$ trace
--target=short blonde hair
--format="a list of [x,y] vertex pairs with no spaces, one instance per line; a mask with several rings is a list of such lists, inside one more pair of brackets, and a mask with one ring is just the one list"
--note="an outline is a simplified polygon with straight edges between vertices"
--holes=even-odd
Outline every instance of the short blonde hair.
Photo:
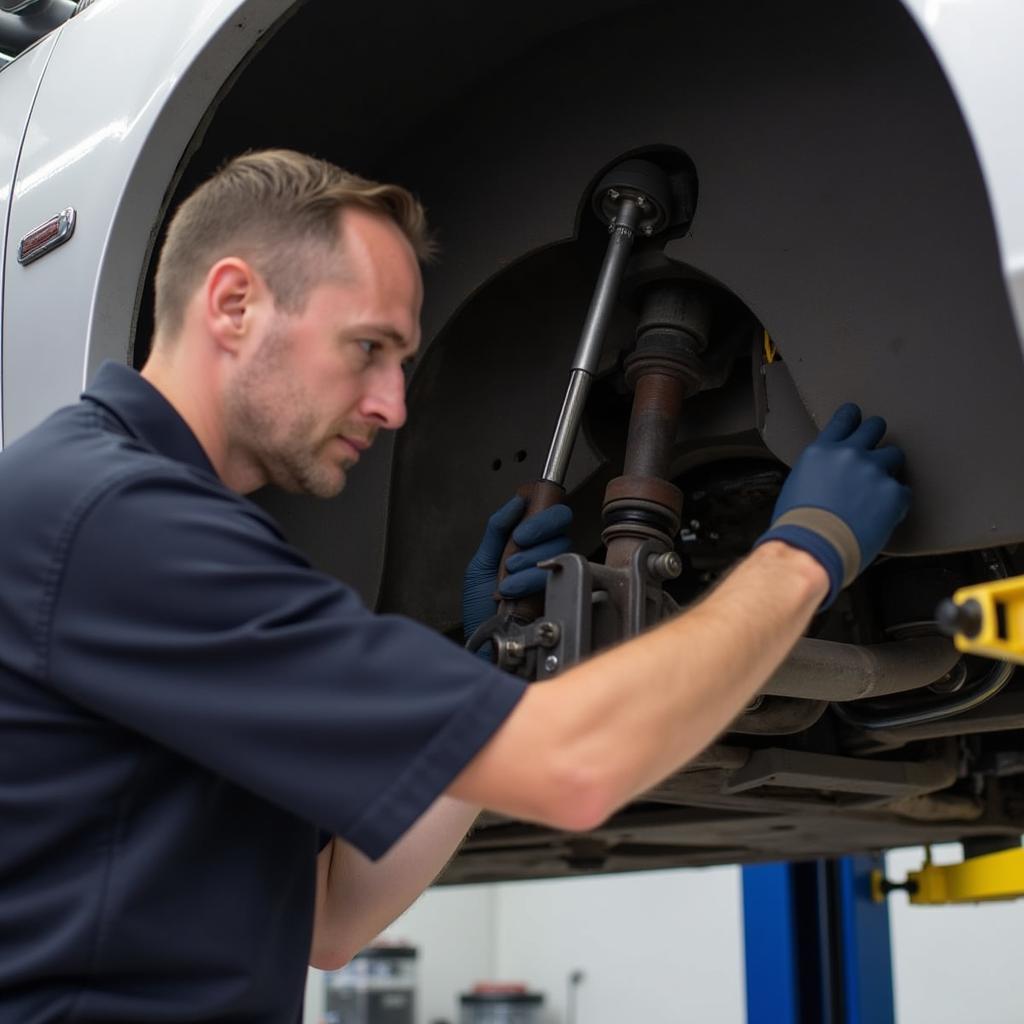
[[429,261],[434,251],[422,205],[403,187],[370,181],[326,161],[290,150],[277,149],[248,152],[229,161],[185,200],[172,218],[158,261],[155,283],[155,326],[158,335],[167,340],[180,333],[187,304],[214,262],[231,255],[249,260],[265,280],[277,305],[288,313],[302,312],[311,289],[324,279],[325,251],[336,250],[339,243],[339,212],[352,205],[389,217],[402,230],[420,261]]

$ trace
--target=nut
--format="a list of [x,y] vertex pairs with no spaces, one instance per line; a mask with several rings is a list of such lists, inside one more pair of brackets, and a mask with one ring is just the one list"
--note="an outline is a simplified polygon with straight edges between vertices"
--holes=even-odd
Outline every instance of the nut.
[[496,641],[498,653],[498,660],[499,664],[515,665],[521,663],[525,657],[525,645],[520,639],[502,639],[500,638]]

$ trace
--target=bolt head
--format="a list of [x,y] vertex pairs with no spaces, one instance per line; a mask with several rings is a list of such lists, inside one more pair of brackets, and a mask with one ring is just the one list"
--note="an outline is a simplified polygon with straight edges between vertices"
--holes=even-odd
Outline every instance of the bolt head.
[[555,655],[549,655],[545,658],[544,665],[545,671],[551,673],[557,670],[559,666],[559,658]]
[[669,551],[658,555],[649,556],[648,565],[649,571],[655,576],[661,579],[675,579],[682,573],[682,561],[679,555],[674,551]]
[[555,644],[559,637],[559,627],[553,622],[545,621],[538,624],[537,629],[537,637],[542,644],[550,646]]
[[643,225],[641,229],[642,234],[648,237],[653,236],[653,226],[648,224],[649,225]]
[[612,188],[607,191],[606,195],[608,199],[614,202],[619,199],[620,195],[617,189]]

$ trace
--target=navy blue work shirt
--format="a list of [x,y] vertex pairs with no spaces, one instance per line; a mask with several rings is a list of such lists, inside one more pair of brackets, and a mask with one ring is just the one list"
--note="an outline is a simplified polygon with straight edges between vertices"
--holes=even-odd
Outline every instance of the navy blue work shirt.
[[61,410],[0,454],[0,1023],[230,1022],[293,1024],[299,1011],[311,936],[318,829],[338,835],[373,859],[387,851],[490,738],[520,697],[524,685],[411,620],[371,614],[348,587],[310,567],[263,510],[221,484],[192,432],[164,398],[134,371],[108,362],[78,404]]

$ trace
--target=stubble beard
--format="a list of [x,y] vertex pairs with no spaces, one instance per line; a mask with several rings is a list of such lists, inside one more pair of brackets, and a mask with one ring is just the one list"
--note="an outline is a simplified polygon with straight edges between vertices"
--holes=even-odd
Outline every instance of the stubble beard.
[[236,445],[245,450],[250,460],[267,482],[285,491],[327,498],[335,497],[344,486],[352,460],[333,460],[324,451],[334,438],[333,434],[316,441],[316,419],[305,396],[288,372],[285,356],[290,342],[284,332],[278,331],[266,336],[255,356],[235,378],[225,398],[225,407],[230,433]]

